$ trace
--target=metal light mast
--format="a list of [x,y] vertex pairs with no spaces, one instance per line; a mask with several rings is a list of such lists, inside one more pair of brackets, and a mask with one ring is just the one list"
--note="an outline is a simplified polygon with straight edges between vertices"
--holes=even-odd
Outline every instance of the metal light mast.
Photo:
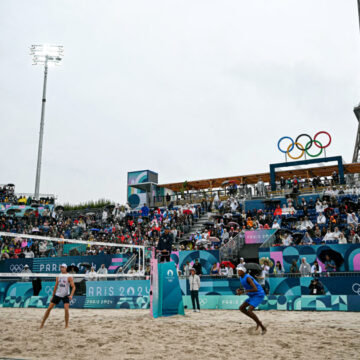
[[40,179],[41,173],[42,151],[43,144],[44,124],[45,112],[46,96],[46,92],[48,69],[49,65],[60,65],[62,60],[64,51],[63,46],[51,45],[32,45],[30,48],[30,53],[33,58],[33,65],[44,65],[44,73],[43,90],[42,103],[41,116],[39,137],[38,152],[36,175],[34,198],[39,200]]
[[[354,112],[356,117],[358,121],[358,126],[355,144],[352,161],[354,163],[356,163],[360,161],[360,116],[360,104],[354,108]],[[357,0],[358,8],[359,26],[360,24],[360,0]]]

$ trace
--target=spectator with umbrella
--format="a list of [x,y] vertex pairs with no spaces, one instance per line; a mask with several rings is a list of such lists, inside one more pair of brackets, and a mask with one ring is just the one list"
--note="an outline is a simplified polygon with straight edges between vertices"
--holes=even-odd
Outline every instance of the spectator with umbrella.
[[340,268],[344,261],[342,255],[338,252],[332,249],[329,248],[324,250],[318,255],[320,261],[324,263],[325,267],[325,270],[330,273],[331,272],[336,272]]
[[324,262],[325,268],[325,270],[328,272],[336,272],[337,270],[336,265],[334,260],[330,259],[330,256],[328,255],[326,255],[325,260],[325,264]]

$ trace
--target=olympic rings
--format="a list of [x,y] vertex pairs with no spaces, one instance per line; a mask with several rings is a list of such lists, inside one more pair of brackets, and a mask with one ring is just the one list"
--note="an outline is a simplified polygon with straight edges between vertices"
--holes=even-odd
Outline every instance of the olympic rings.
[[[324,149],[331,145],[332,139],[331,135],[325,131],[318,131],[315,135],[313,139],[309,134],[303,133],[297,136],[295,140],[288,136],[281,137],[278,142],[277,145],[279,151],[287,155],[292,159],[296,160],[301,158],[305,153],[310,157],[314,158],[320,156],[323,152]],[[320,134],[324,134],[328,136],[328,140],[327,144],[323,145],[317,138]],[[283,140],[287,139],[292,142],[287,146],[286,150],[283,150],[280,145]],[[312,147],[313,143],[314,145],[321,150],[315,154],[311,154],[307,151]],[[292,156],[290,153],[294,150],[295,147],[302,152],[299,156]],[[307,137],[308,141],[305,146],[299,142],[301,137]]]
[[[306,144],[305,149],[305,151],[307,155],[314,158],[320,156],[323,150],[322,144],[320,142],[320,141],[313,139],[315,140],[311,140]],[[308,150],[312,145],[313,143],[317,144],[317,143],[321,145],[319,146],[318,147],[320,148],[320,152],[314,155],[313,155],[309,153],[308,154]],[[310,145],[308,148],[309,143]]]
[[22,264],[17,265],[16,263],[15,265],[13,264],[11,265],[10,266],[10,271],[13,273],[20,272],[24,269],[24,265]]
[[358,283],[354,283],[352,286],[352,288],[353,292],[357,294],[358,295],[360,295],[360,284]]
[[287,155],[292,159],[296,160],[300,158],[304,155],[305,150],[302,144],[300,143],[295,142],[295,145],[297,145],[301,146],[301,154],[297,157],[295,157],[291,155],[290,154],[291,149],[290,151],[291,144],[288,146],[287,151]]
[[292,146],[290,150],[291,151],[292,151],[294,147],[294,143],[293,139],[287,136],[285,136],[281,138],[280,139],[278,142],[278,147],[279,151],[286,154],[287,152],[287,150],[285,151],[280,148],[280,144],[282,140],[287,139],[291,140],[292,144],[291,144]]
[[[309,137],[307,138],[311,141],[312,139],[310,135],[306,134],[301,134],[296,138],[295,143],[298,143],[300,138],[304,136]],[[299,149],[297,150],[303,150],[297,145],[295,146]],[[312,145],[312,142],[310,146],[308,149],[310,149]]]
[[328,145],[322,146],[318,146],[315,141],[315,144],[316,146],[323,149],[328,147],[331,143],[332,139],[329,133],[324,131],[322,131],[318,132],[314,137],[314,140],[316,140],[316,137],[320,134],[324,134],[328,135],[329,139],[328,143],[326,144]]

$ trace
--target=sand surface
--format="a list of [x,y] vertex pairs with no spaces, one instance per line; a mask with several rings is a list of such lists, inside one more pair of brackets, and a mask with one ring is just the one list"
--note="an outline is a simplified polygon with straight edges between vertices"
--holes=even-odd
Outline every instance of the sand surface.
[[307,312],[257,311],[258,315],[269,329],[266,335],[254,334],[253,322],[238,311],[203,311],[199,314],[188,310],[185,317],[179,316],[167,318],[152,319],[146,310],[89,310],[71,309],[70,328],[64,329],[62,308],[53,310],[43,330],[38,329],[44,309],[23,309],[1,308],[0,313],[0,357],[23,359],[167,359],[171,360],[247,359],[360,359],[360,314],[339,312]]

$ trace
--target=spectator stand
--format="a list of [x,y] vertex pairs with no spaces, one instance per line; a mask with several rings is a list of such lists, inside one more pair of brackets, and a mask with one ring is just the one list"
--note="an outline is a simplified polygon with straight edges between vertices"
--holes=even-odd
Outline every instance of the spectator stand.
[[51,213],[54,207],[56,197],[52,194],[40,194],[39,200],[33,200],[33,194],[25,193],[15,193],[15,184],[8,184],[6,185],[0,185],[0,215],[14,216],[18,217],[29,216],[33,213],[40,213],[47,212]]

